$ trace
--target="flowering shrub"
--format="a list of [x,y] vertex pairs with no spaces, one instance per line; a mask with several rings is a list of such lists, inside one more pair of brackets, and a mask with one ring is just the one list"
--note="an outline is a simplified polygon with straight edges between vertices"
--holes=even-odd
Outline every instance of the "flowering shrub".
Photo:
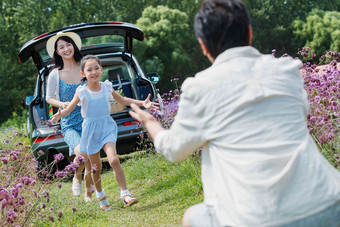
[[[156,102],[162,102],[163,105],[161,107],[159,111],[151,111],[150,113],[162,124],[163,128],[168,129],[172,124],[177,113],[178,108],[178,104],[180,95],[180,91],[177,89],[173,91],[171,89],[168,93],[164,93],[161,97],[161,101],[157,99]],[[155,151],[155,149],[152,141],[143,125],[142,126],[141,124],[137,126],[143,128],[139,136],[139,140],[137,149],[142,150],[148,149],[150,151]],[[171,80],[171,82],[175,82],[177,87],[177,83],[178,79],[176,78]]]
[[2,143],[0,149],[0,172],[1,170],[0,179],[0,202],[1,204],[0,221],[3,225],[8,225],[12,223],[17,223],[17,220],[21,220],[27,216],[31,207],[33,206],[31,198],[37,196],[36,192],[41,190],[40,185],[37,184],[38,179],[36,174],[37,164],[36,160],[30,155],[31,151],[31,147],[22,142],[18,142],[17,138],[22,137],[22,133],[12,129],[3,134]]
[[[57,171],[59,175],[56,173],[57,177],[50,180],[48,171],[42,170],[47,178],[43,179],[38,178],[39,173],[37,172],[38,164],[34,156],[30,145],[25,145],[29,142],[24,139],[23,130],[19,131],[13,129],[9,129],[4,132],[0,132],[2,136],[2,143],[0,147],[0,202],[1,206],[0,211],[0,220],[1,226],[23,226],[27,225],[28,221],[39,217],[50,221],[55,219],[60,220],[63,215],[63,211],[55,211],[53,207],[46,209],[50,199],[49,189],[56,184],[58,188],[63,187],[59,180],[71,175],[84,160],[79,160],[80,163],[72,163],[62,171]],[[54,161],[50,164],[53,165],[64,158],[62,154],[57,154]],[[71,208],[75,211],[76,209]]]
[[[334,152],[339,149],[339,136],[338,136],[340,125],[340,78],[340,70],[338,69],[340,57],[340,53],[330,51],[321,57],[322,61],[326,60],[331,62],[328,65],[320,66],[313,64],[309,61],[304,64],[301,73],[304,79],[305,88],[308,94],[308,98],[310,105],[310,110],[307,119],[307,125],[311,134],[318,145],[323,151],[327,151]],[[315,58],[315,54],[309,52],[311,48],[305,47],[299,52],[305,61]],[[337,161],[336,156],[333,155],[334,158],[329,161]]]

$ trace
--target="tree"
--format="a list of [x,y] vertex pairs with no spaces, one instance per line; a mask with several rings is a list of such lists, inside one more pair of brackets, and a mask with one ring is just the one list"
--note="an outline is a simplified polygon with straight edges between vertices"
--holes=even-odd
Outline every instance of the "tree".
[[144,10],[141,18],[137,20],[137,25],[145,34],[145,41],[136,43],[135,53],[141,63],[143,68],[148,72],[152,72],[154,71],[159,73],[161,77],[161,81],[159,85],[160,89],[167,89],[169,83],[172,78],[180,78],[182,79],[187,77],[190,70],[190,66],[192,62],[187,51],[185,48],[186,42],[189,37],[188,31],[189,27],[187,14],[176,9],[171,9],[165,6],[158,6],[156,7],[148,7]]
[[0,69],[0,123],[4,122],[8,117],[12,116],[12,112],[16,112],[20,113],[25,106],[24,101],[27,95],[33,94],[36,76],[36,70],[32,61],[21,65],[18,60],[17,55],[21,47],[29,40],[43,33],[78,23],[110,20],[114,20],[112,9],[113,8],[112,1],[96,0],[62,0],[58,1],[48,0],[28,0],[22,1],[2,0],[0,10],[0,58],[2,67]]
[[315,53],[319,56],[324,55],[328,50],[335,51],[340,51],[340,12],[330,11],[313,10],[307,17],[305,21],[298,19],[293,22],[293,26],[295,37],[295,42],[301,44],[301,46],[306,46],[311,47],[311,52]]
[[322,0],[316,0],[312,1],[308,0],[301,0],[297,1],[291,0],[244,0],[250,13],[252,22],[253,34],[254,34],[253,45],[264,53],[271,53],[271,49],[276,49],[278,54],[288,53],[293,56],[297,53],[300,43],[294,42],[294,37],[292,25],[292,22],[296,19],[304,20],[311,11],[316,8],[327,11],[333,10],[336,11],[340,11],[340,0],[330,0],[326,1]]

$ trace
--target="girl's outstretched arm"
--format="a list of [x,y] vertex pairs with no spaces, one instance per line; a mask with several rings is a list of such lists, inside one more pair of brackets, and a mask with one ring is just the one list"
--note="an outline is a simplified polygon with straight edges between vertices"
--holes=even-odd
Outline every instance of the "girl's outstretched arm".
[[80,100],[77,92],[76,92],[73,99],[72,100],[66,108],[62,110],[59,109],[58,112],[51,117],[51,122],[57,122],[61,119],[60,118],[68,116],[74,109],[76,107]]
[[143,101],[130,98],[121,96],[121,95],[114,90],[113,90],[112,94],[114,99],[123,105],[130,106],[131,106],[132,103],[136,104],[138,106],[144,107],[149,110],[153,109],[154,110],[158,110],[159,108],[159,104],[154,102],[150,101],[151,94],[149,94],[147,98]]

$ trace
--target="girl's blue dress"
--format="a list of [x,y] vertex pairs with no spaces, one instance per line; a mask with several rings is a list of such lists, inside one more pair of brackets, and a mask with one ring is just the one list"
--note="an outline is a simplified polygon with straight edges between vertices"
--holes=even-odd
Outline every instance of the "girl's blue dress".
[[[69,146],[69,156],[74,155],[74,149],[80,142],[82,127],[83,119],[80,113],[81,109],[78,105],[67,117],[61,118],[61,132],[67,145]],[[83,83],[75,84],[69,84],[61,80],[59,80],[59,89],[60,101],[65,102],[70,102],[73,98],[77,88]]]
[[[110,98],[109,90],[112,89],[112,84],[108,86],[107,82],[101,82],[101,91],[97,92],[92,92],[87,89],[85,85],[82,86],[77,89],[80,101],[80,105],[83,103],[87,103],[87,108],[88,109],[82,112],[84,119],[82,126],[83,130],[80,142],[80,152],[85,152],[89,155],[91,155],[99,152],[104,145],[109,142],[116,144],[117,136],[117,125],[110,115],[109,102],[109,96]],[[82,106],[82,108],[86,108],[86,107]]]

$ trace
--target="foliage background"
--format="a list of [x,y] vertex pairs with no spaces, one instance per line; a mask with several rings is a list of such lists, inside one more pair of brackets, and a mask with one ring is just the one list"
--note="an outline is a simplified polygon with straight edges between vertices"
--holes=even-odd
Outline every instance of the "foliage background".
[[[23,115],[25,97],[34,93],[36,74],[35,68],[32,60],[21,65],[17,59],[17,55],[21,47],[29,40],[43,33],[71,25],[81,23],[103,21],[122,21],[136,24],[145,32],[146,40],[142,43],[136,43],[134,52],[145,72],[159,72],[161,80],[158,86],[162,93],[174,88],[172,83],[168,82],[173,78],[179,78],[179,85],[186,78],[207,67],[209,63],[203,56],[194,36],[193,27],[193,22],[195,14],[199,8],[202,0],[84,0],[21,0],[17,1],[9,0],[1,0],[0,8],[0,123],[4,122],[16,112],[16,117]],[[340,33],[340,1],[336,0],[301,0],[297,1],[289,0],[244,0],[250,11],[254,36],[253,45],[264,53],[270,53],[273,48],[278,56],[287,53],[293,56],[297,53],[299,47],[310,45],[315,53],[320,56],[327,50],[339,51]]]

